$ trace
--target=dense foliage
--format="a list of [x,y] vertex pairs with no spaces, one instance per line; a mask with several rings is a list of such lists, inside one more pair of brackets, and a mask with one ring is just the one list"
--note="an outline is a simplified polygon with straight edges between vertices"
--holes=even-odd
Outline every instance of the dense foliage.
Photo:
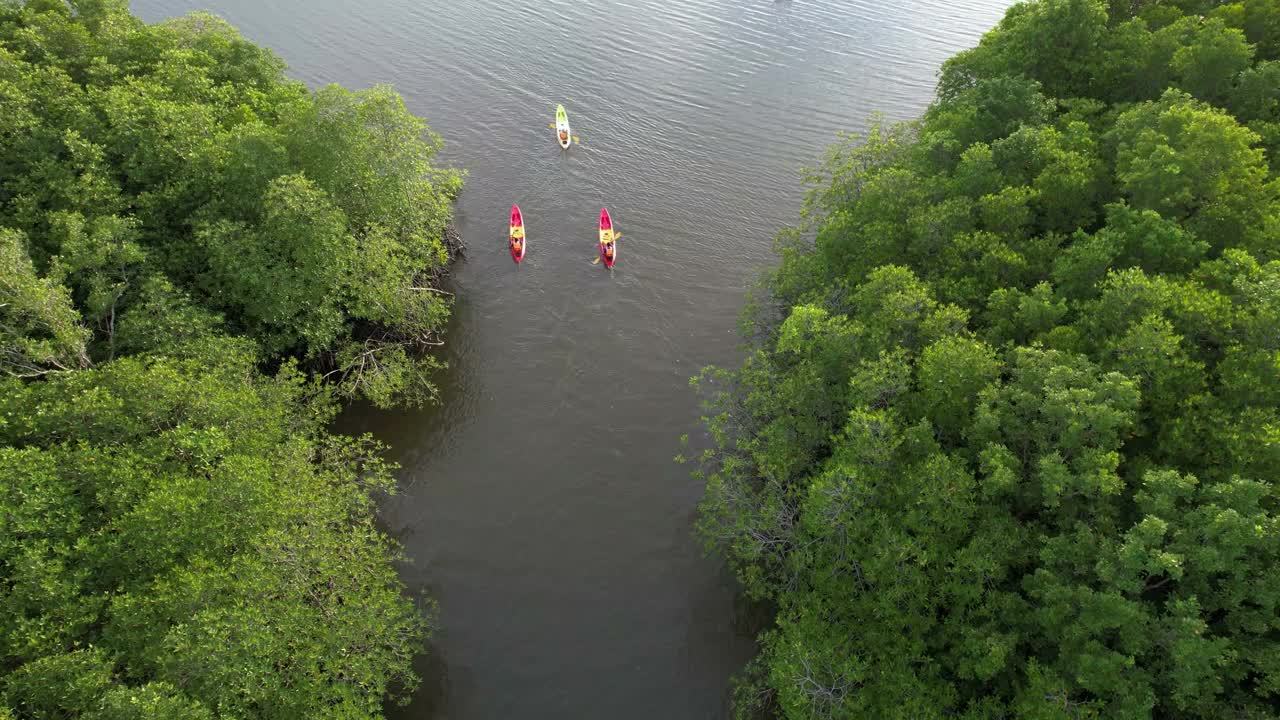
[[[184,298],[218,314],[217,325],[255,339],[265,359],[293,356],[331,372],[346,394],[362,394],[380,403],[429,397],[430,348],[447,318],[447,297],[426,285],[450,259],[443,237],[460,174],[431,167],[439,142],[388,87],[355,93],[334,85],[314,92],[283,76],[283,64],[274,55],[241,39],[234,29],[212,16],[198,15],[150,26],[130,16],[119,0],[35,0],[22,4],[0,1],[0,225],[3,235],[6,272],[16,266],[18,303],[3,307],[0,370],[28,377],[110,358],[124,346],[140,349],[165,336],[126,336],[116,321],[130,313],[155,314],[146,302],[181,303]],[[92,335],[67,327],[68,299]]]
[[748,592],[777,609],[739,696],[739,712],[793,718],[1271,718],[1280,716],[1280,148],[1280,4],[1276,0],[1144,2],[1036,0],[1014,6],[978,46],[945,64],[936,101],[918,124],[874,129],[835,147],[816,176],[805,225],[780,238],[781,261],[745,318],[752,351],[739,370],[703,373],[716,447],[702,457],[708,487],[700,530],[734,562]]
[[384,696],[414,687],[411,659],[426,635],[426,617],[404,593],[392,566],[399,550],[374,524],[372,494],[392,490],[390,471],[373,441],[331,435],[326,429],[340,398],[358,395],[383,403],[429,397],[429,355],[448,314],[447,295],[431,287],[450,257],[443,237],[460,176],[430,165],[439,142],[387,87],[357,93],[333,86],[314,92],[284,77],[281,61],[207,14],[147,26],[129,14],[121,0],[0,0],[0,718],[381,718]]
[[374,524],[369,490],[390,488],[390,478],[372,443],[329,436],[322,431],[329,406],[304,400],[305,383],[293,372],[266,379],[254,370],[254,355],[244,342],[223,339],[204,342],[185,358],[134,356],[44,382],[7,381],[0,388],[0,660],[4,697],[20,718],[380,718],[383,695],[412,685],[409,661],[422,640],[423,620],[402,596],[391,562],[395,550]]

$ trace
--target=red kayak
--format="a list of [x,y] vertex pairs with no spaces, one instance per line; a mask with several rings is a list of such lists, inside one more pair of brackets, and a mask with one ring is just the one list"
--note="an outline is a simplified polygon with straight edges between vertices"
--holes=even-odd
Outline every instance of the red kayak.
[[602,208],[599,219],[599,251],[605,266],[610,269],[617,260],[617,243],[611,219],[607,209]]
[[520,263],[524,258],[527,246],[522,215],[518,205],[512,204],[509,229],[509,247],[512,258],[516,263]]

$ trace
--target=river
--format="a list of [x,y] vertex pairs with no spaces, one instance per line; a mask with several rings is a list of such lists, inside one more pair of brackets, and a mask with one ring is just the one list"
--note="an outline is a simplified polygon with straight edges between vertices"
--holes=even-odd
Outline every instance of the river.
[[[797,217],[801,173],[842,130],[860,130],[874,111],[893,121],[917,117],[931,99],[938,66],[998,22],[1007,0],[676,0],[452,0],[134,0],[132,9],[149,22],[203,8],[217,13],[288,60],[291,74],[313,86],[336,82],[355,88],[390,82],[447,142],[442,161],[470,171],[456,214],[468,253],[450,281],[459,298],[448,339],[440,405],[411,413],[351,409],[342,429],[371,432],[392,446],[404,490],[382,507],[384,520],[412,559],[402,572],[408,586],[438,599],[441,629],[419,668],[428,677],[408,708],[389,710],[394,717],[460,720],[504,718],[708,719],[725,716],[728,680],[753,653],[753,639],[741,632],[732,580],[720,564],[705,557],[691,530],[701,489],[673,459],[682,433],[696,433],[697,403],[686,382],[703,364],[733,364],[738,354],[735,323],[750,279],[771,262],[772,235]],[[623,235],[614,271],[594,266],[595,220],[606,205]],[[523,208],[530,246],[523,266],[515,267],[505,249],[506,216],[513,201]],[[562,101],[583,144],[562,153],[547,125]]]

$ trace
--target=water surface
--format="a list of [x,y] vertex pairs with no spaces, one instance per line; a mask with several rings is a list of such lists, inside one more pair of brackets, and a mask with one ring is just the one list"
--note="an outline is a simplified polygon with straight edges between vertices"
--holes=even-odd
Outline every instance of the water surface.
[[[421,668],[429,678],[402,717],[458,720],[508,718],[698,719],[723,717],[729,677],[752,655],[752,640],[736,630],[733,584],[692,538],[691,527],[701,488],[671,459],[697,413],[686,379],[704,365],[736,360],[734,326],[748,280],[769,263],[772,234],[795,219],[801,193],[799,174],[841,130],[860,130],[874,110],[896,121],[918,116],[931,98],[938,65],[998,21],[1007,0],[790,0],[503,0],[270,0],[134,0],[134,10],[149,21],[208,7],[287,59],[294,76],[314,86],[336,81],[355,88],[390,81],[448,142],[444,160],[470,172],[457,215],[469,252],[452,281],[460,299],[449,334],[441,405],[419,412],[351,411],[343,427],[372,432],[393,446],[405,491],[382,509],[413,562],[402,572],[407,585],[438,598],[442,628]],[[596,216],[606,204],[623,236],[614,273],[593,265]],[[505,249],[506,218],[513,200],[524,210],[530,245],[524,266],[514,267]],[[562,153],[548,127],[561,101],[584,144]]]

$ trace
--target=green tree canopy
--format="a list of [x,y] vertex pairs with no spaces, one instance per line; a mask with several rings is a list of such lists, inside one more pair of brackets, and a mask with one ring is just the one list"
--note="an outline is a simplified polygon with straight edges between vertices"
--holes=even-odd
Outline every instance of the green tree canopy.
[[814,173],[803,225],[783,235],[780,267],[768,274],[746,317],[752,352],[737,371],[709,369],[694,382],[706,392],[712,448],[701,457],[707,488],[699,529],[735,566],[747,592],[777,609],[739,694],[739,714],[799,718],[1270,718],[1280,702],[1280,222],[1276,157],[1280,5],[1270,0],[1223,5],[1034,0],[1014,6],[980,44],[945,64],[936,101],[921,121],[844,140]]
[[379,718],[385,693],[413,686],[408,661],[420,642],[424,620],[400,592],[392,565],[395,549],[372,522],[370,492],[390,489],[391,479],[372,441],[334,438],[321,431],[333,408],[321,399],[304,397],[308,385],[292,370],[269,379],[255,373],[256,354],[244,341],[210,340],[198,357],[133,356],[31,385],[8,379],[0,388],[0,666],[5,669],[2,695],[21,718],[230,717],[293,718],[326,715]]
[[280,59],[244,40],[227,23],[204,13],[149,26],[129,15],[120,2],[33,2],[0,5],[0,95],[6,108],[0,123],[0,226],[24,233],[36,273],[65,284],[92,335],[90,357],[109,358],[116,352],[115,318],[142,300],[141,288],[162,277],[220,316],[228,331],[258,340],[266,359],[296,357],[338,379],[342,393],[369,397],[380,403],[421,400],[433,393],[427,374],[436,363],[424,352],[437,344],[448,315],[447,295],[428,289],[451,258],[443,237],[462,175],[432,166],[441,140],[386,86],[356,93],[333,85],[314,92],[285,77]]
[[329,433],[338,398],[360,395],[383,404],[431,397],[430,356],[448,317],[447,294],[434,287],[451,255],[443,239],[461,174],[431,165],[440,142],[390,88],[310,90],[285,78],[283,62],[205,13],[148,26],[130,15],[123,0],[0,0],[0,719],[33,720],[380,718],[384,699],[413,690],[412,655],[423,647],[431,613],[407,596],[394,571],[399,547],[375,525],[374,497],[393,490],[391,470],[374,441]]

